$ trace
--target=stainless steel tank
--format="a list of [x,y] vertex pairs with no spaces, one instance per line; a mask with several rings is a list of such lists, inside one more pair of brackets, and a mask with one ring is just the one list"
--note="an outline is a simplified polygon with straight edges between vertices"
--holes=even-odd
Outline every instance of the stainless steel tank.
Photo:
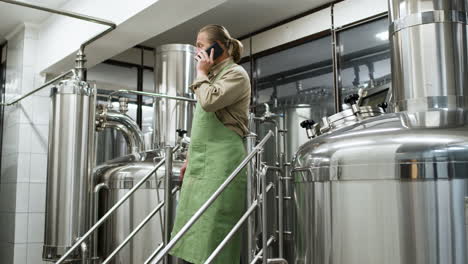
[[[98,256],[103,260],[115,249],[156,206],[160,201],[164,199],[164,184],[165,170],[163,165],[156,173],[155,177],[149,180],[129,198],[103,226],[99,231],[98,250]],[[97,167],[95,171],[95,186],[104,185],[99,194],[99,204],[98,209],[100,218],[118,201],[159,162],[161,158],[158,151],[149,151],[141,153],[129,155],[112,160],[103,165]],[[110,263],[143,263],[163,240],[161,229],[163,223],[160,213],[153,217],[123,249],[114,257]],[[173,179],[174,183],[178,181],[180,168],[184,162],[175,160],[173,163]]]
[[[196,74],[196,61],[194,57],[196,53],[196,49],[193,45],[179,44],[169,44],[160,46],[156,49],[155,70],[155,92],[168,95],[177,96],[181,96],[194,98],[189,88],[190,84],[194,81]],[[168,145],[174,146],[179,139],[177,130],[186,130],[189,137],[193,117],[194,103],[163,98],[156,98],[154,106],[154,140],[155,148],[162,148]]]
[[[95,186],[102,186],[99,196],[98,215],[102,216],[118,201],[145,175],[154,168],[164,155],[164,147],[168,145],[174,146],[179,143],[179,136],[178,129],[190,132],[194,104],[168,99],[156,98],[155,102],[154,135],[155,149],[150,151],[133,153],[107,162],[95,169],[93,177]],[[161,167],[156,173],[155,177],[147,182],[120,208],[110,218],[99,231],[98,244],[98,257],[102,260],[106,259],[110,254],[157,205],[160,199],[164,199],[164,189],[157,179],[165,176],[165,168]],[[156,93],[178,96],[193,97],[188,88],[195,78],[195,49],[192,45],[171,44],[158,47],[156,52],[155,81]],[[143,263],[163,240],[161,233],[161,215],[156,215],[109,263]],[[178,152],[174,155],[172,176],[174,184],[176,183],[185,157],[182,153]]]
[[466,101],[468,70],[466,51],[467,44],[466,1],[418,0],[395,0],[390,2],[392,54],[393,99],[392,108],[398,112],[378,116],[364,115],[356,105],[346,111],[325,119],[313,129],[318,136],[301,146],[294,158],[293,169],[295,207],[294,222],[295,257],[289,263],[369,264],[373,263],[424,264],[431,263],[458,264],[467,263],[467,236],[465,230],[465,199],[468,195],[468,128],[466,116],[467,108]]
[[[43,256],[43,260],[57,260],[73,245],[74,241],[86,232],[89,227],[88,205],[90,200],[91,190],[91,170],[94,162],[93,147],[95,129],[94,125],[95,91],[86,83],[73,79],[61,81],[57,87],[53,87],[51,97],[52,105],[49,132],[48,162],[47,167],[48,172],[47,184],[45,224],[45,234]],[[78,252],[69,258],[71,260],[79,258]]]

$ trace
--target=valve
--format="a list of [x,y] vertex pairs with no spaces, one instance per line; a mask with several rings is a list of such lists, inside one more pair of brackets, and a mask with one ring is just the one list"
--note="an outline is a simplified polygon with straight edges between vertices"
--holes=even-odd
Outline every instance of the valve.
[[315,123],[315,121],[313,120],[305,120],[301,122],[300,125],[303,128],[307,129],[311,129]]
[[179,137],[182,138],[184,138],[185,134],[189,133],[185,130],[181,129],[177,129],[176,132],[177,132]]
[[381,108],[384,112],[388,112],[386,110],[388,107],[388,103],[386,102],[384,102],[377,105],[377,106]]
[[128,98],[122,97],[120,97],[119,100],[119,111],[124,114],[128,112],[128,100],[129,102]]
[[357,94],[353,94],[346,96],[344,99],[344,103],[347,104],[352,105],[356,104],[359,98],[359,95]]
[[306,129],[306,133],[308,138],[310,139],[313,138],[318,135],[317,131],[316,130],[318,124],[316,124],[316,122],[312,120],[305,120],[300,123],[300,125],[301,127]]

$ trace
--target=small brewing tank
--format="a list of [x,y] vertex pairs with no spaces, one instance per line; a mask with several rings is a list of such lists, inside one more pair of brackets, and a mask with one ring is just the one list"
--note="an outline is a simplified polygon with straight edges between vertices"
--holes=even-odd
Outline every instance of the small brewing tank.
[[[98,231],[98,255],[103,261],[116,248],[117,248],[136,227],[164,198],[164,185],[165,169],[163,165],[157,171],[154,176],[147,181],[120,207]],[[115,159],[97,167],[94,174],[95,178],[95,186],[100,186],[98,205],[99,219],[115,204],[161,160],[158,151],[149,151],[125,156]],[[144,263],[157,246],[163,241],[162,230],[163,219],[162,214],[156,214],[113,259],[110,263]],[[179,171],[184,162],[179,160],[173,160],[173,187],[178,183]],[[174,196],[174,205],[175,209],[176,196]]]
[[[46,205],[45,224],[45,235],[43,251],[43,259],[51,261],[58,259],[74,244],[75,240],[85,233],[89,227],[88,205],[91,197],[91,171],[94,159],[93,146],[95,131],[94,125],[95,91],[85,82],[73,78],[62,81],[52,89],[51,98],[52,105],[49,132]],[[71,256],[69,260],[76,260],[80,259],[78,251]]]

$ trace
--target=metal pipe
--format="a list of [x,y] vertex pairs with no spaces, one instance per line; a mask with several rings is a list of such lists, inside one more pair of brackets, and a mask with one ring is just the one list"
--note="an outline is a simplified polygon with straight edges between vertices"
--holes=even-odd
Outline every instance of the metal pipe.
[[[94,189],[94,194],[93,223],[94,224],[98,221],[99,201],[99,192],[103,189],[109,189],[109,186],[105,183],[101,183],[97,185],[96,185]],[[97,248],[98,242],[98,234],[94,234],[93,239],[93,258],[97,258],[98,256],[98,246]]]
[[[63,263],[70,254],[86,239],[100,226],[109,218],[111,214],[121,206],[139,187],[150,177],[162,166],[165,161],[164,157],[155,167],[155,168],[148,173],[123,197],[96,223],[93,227],[74,244],[56,263],[57,264]],[[177,151],[181,146],[176,146],[173,151]]]
[[[251,206],[256,196],[255,168],[256,164],[255,159],[252,159],[247,168],[247,208]],[[250,263],[253,259],[255,252],[255,217],[248,218],[247,231],[247,261]],[[246,143],[247,151],[250,152],[255,148],[256,138],[257,140],[257,135],[251,132],[246,136]]]
[[197,100],[190,98],[178,96],[172,96],[164,94],[155,93],[138,91],[128,90],[119,90],[109,94],[108,98],[108,102],[110,103],[113,96],[115,96],[115,94],[124,93],[128,93],[132,94],[143,95],[153,97],[165,98],[183,101],[193,102],[197,102]]
[[[134,237],[144,226],[150,220],[165,204],[167,208],[168,203],[166,203],[163,199],[156,207],[145,219],[140,222],[140,223],[127,237],[104,261],[102,264],[106,264],[110,262],[113,257]],[[178,187],[175,187],[169,195],[170,197],[178,191]]]
[[[165,228],[163,236],[164,236],[164,243],[166,246],[169,242],[172,229],[173,218],[172,215],[172,197],[170,191],[172,189],[171,185],[172,181],[172,157],[173,159],[172,150],[172,146],[166,146],[165,151],[166,162],[165,165],[165,199],[166,203],[164,217],[164,224]],[[171,258],[169,255],[165,255],[164,264],[171,264]]]
[[279,165],[281,169],[278,179],[277,178],[278,184],[278,228],[279,232],[278,241],[278,252],[279,258],[283,258],[284,250],[284,233],[283,235],[284,227],[284,202],[283,181],[283,177],[285,174],[286,170],[284,164],[284,153],[281,153],[280,156]]
[[84,243],[81,243],[82,262],[82,264],[88,264],[89,262],[89,255],[88,257],[89,253],[88,247],[86,243],[87,242],[83,242]]
[[0,2],[3,2],[30,8],[39,10],[51,13],[62,15],[86,21],[109,26],[115,25],[113,22],[94,17],[80,14],[78,13],[67,11],[59,9],[53,9],[42,5],[32,4],[24,2],[9,0],[0,0]]
[[144,263],[145,264],[149,264],[151,261],[159,252],[164,246],[164,243],[161,243],[149,257]]
[[158,263],[172,248],[188,230],[208,208],[226,188],[234,179],[237,175],[263,146],[273,134],[272,131],[269,131],[262,141],[255,147],[254,151],[248,154],[247,156],[235,170],[231,174],[225,181],[215,192],[188,221],[174,237],[164,248],[157,256],[155,261],[151,263]]
[[[255,264],[258,260],[262,258],[263,251],[267,249],[262,248],[257,254],[254,258],[250,264]],[[268,247],[274,242],[275,238],[274,236],[271,236],[267,242],[267,247]]]
[[[54,83],[59,80],[60,80],[65,77],[71,73],[73,73],[73,76],[77,75],[75,69],[72,69],[64,73],[49,81],[32,91],[31,91],[17,99],[14,100],[14,101],[7,103],[1,103],[0,105],[9,106],[10,106],[16,103],[33,94]],[[4,1],[2,0],[0,0],[0,1]]]
[[266,177],[268,169],[267,165],[262,170],[260,175],[262,183],[261,207],[262,211],[262,248],[265,248],[263,256],[262,261],[263,264],[267,264],[268,256],[268,251],[266,250],[267,246],[267,226],[268,222],[267,217],[267,196],[266,187],[267,181]]
[[84,51],[85,47],[89,45],[93,42],[97,40],[115,29],[116,27],[116,25],[115,24],[111,22],[111,25],[107,25],[111,28],[109,28],[97,35],[91,38],[87,41],[80,45],[80,51]]
[[278,264],[276,263],[280,264],[282,263],[283,264],[288,264],[288,261],[283,258],[272,258],[274,259],[269,259],[267,263],[270,264]]
[[136,153],[143,152],[145,149],[144,138],[143,134],[138,125],[132,118],[125,114],[114,111],[104,110],[96,114],[96,120],[101,128],[113,128],[121,131],[124,137],[127,142],[129,151],[131,153]]
[[[156,188],[156,195],[158,204],[161,201],[159,192],[159,188],[162,181],[162,178],[158,179],[156,172],[155,175],[155,182],[157,183]],[[159,211],[159,219],[161,234],[164,234],[164,225],[162,213],[163,212]],[[153,160],[153,164],[156,164],[156,159],[158,158],[154,158]],[[163,245],[165,244],[163,243],[162,243]]]
[[[258,206],[258,200],[255,200],[246,212],[240,219],[223,240],[204,263],[207,264],[211,263],[214,259],[234,236],[237,231],[241,228],[244,223],[250,216]],[[270,185],[267,187],[266,192],[269,192],[274,186],[271,182]]]

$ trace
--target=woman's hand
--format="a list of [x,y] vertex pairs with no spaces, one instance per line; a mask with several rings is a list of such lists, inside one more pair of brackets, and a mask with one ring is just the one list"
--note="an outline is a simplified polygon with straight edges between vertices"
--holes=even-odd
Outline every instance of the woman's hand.
[[200,50],[195,57],[198,63],[197,64],[197,75],[200,76],[207,76],[209,71],[213,65],[214,63],[213,57],[214,55],[214,49],[211,49],[210,54],[210,55],[207,54],[205,50]]
[[188,159],[186,159],[186,160],[182,166],[180,170],[179,178],[180,184],[182,184],[184,177],[185,173],[188,163]]

